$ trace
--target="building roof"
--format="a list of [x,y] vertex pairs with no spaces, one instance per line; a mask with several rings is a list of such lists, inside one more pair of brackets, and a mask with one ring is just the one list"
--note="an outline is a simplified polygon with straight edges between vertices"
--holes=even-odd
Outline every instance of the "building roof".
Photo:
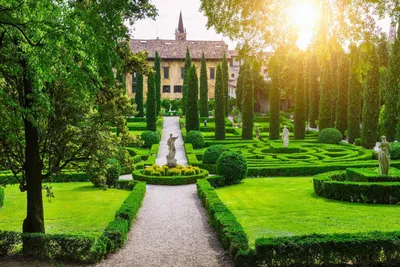
[[203,50],[205,55],[206,59],[222,59],[225,51],[227,59],[231,58],[229,53],[228,48],[224,41],[202,41],[180,40],[168,40],[154,39],[150,40],[136,39],[130,39],[130,47],[133,52],[148,51],[148,59],[154,59],[155,53],[157,51],[160,57],[164,59],[185,59],[186,53],[186,48],[188,47],[190,52],[191,58],[197,60],[201,59]]
[[183,33],[184,33],[183,21],[182,16],[182,12],[180,12],[179,20],[178,25],[178,32]]

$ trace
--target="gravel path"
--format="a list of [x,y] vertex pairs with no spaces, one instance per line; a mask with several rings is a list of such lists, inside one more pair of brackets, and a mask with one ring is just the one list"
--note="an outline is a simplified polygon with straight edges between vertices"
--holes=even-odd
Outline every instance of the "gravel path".
[[128,239],[124,247],[118,252],[112,255],[97,266],[211,266],[232,266],[231,261],[224,251],[219,242],[216,234],[209,224],[204,208],[202,206],[197,194],[195,185],[173,186],[162,186],[148,185],[146,194],[143,205],[139,212],[137,219],[134,223]]

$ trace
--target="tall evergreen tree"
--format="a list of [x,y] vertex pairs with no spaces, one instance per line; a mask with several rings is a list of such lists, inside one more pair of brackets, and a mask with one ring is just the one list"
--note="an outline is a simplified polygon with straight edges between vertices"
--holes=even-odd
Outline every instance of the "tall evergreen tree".
[[191,66],[191,58],[188,46],[187,48],[185,60],[184,69],[184,77],[182,91],[182,110],[184,115],[186,114],[186,110],[187,104],[186,106],[187,94],[187,89],[188,75],[187,75]]
[[310,127],[315,128],[317,127],[316,122],[319,112],[319,94],[318,75],[318,65],[317,58],[315,54],[311,55],[308,77],[309,97],[309,123]]
[[322,131],[323,129],[332,127],[331,123],[332,113],[332,85],[331,66],[329,61],[325,59],[323,65],[321,76],[320,92],[319,115],[318,124],[319,131]]
[[224,102],[223,81],[223,77],[221,64],[218,64],[217,67],[216,71],[215,92],[215,139],[218,140],[224,140],[225,138],[225,118],[224,113],[225,115],[224,109],[225,107]]
[[271,71],[271,75],[272,79],[271,79],[270,102],[270,116],[269,139],[274,140],[279,139],[280,125],[280,104],[281,100],[280,98],[279,77],[279,73],[278,64],[277,60],[274,58],[270,60],[269,68]]
[[240,110],[242,113],[242,105],[243,87],[243,78],[244,74],[245,64],[243,64],[240,66],[238,78],[237,80],[236,91],[236,103],[238,110]]
[[229,74],[228,63],[226,57],[226,53],[224,52],[222,64],[223,80],[224,101],[225,109],[224,107],[225,117],[228,117],[229,110],[229,106],[228,99],[229,99],[228,92]]
[[294,119],[294,135],[295,139],[305,139],[305,105],[304,82],[304,75],[303,71],[304,67],[303,59],[302,55],[299,55],[297,61],[297,71],[295,96]]
[[309,117],[310,100],[309,83],[309,76],[311,59],[311,55],[309,53],[304,61],[304,62],[303,81],[304,85],[305,105],[305,120],[308,121]]
[[146,112],[146,116],[147,130],[154,131],[156,131],[156,104],[155,79],[155,75],[152,73],[150,73],[147,78],[147,84],[148,92],[147,90]]
[[186,120],[186,128],[188,132],[192,130],[194,130],[198,131],[199,129],[199,121],[198,98],[198,79],[195,65],[193,64],[189,70],[188,74],[187,93],[187,97]]
[[136,87],[135,102],[137,105],[137,113],[136,117],[143,117],[144,115],[143,96],[143,74],[139,73],[138,73],[136,75]]
[[246,66],[243,81],[243,98],[242,107],[243,111],[242,124],[242,139],[249,140],[253,140],[253,128],[254,106],[254,99],[253,76],[253,71],[250,64],[246,64]]
[[155,82],[156,100],[156,112],[157,116],[159,115],[161,107],[161,59],[159,56],[157,50],[155,53],[154,69],[155,67]]
[[379,61],[378,56],[376,52],[375,46],[371,44],[370,64],[371,66],[368,72],[367,78],[367,82],[366,87],[364,93],[364,99],[362,111],[362,120],[361,139],[361,143],[364,148],[371,148],[375,147],[376,142],[378,138],[378,134],[379,126],[378,128],[380,108],[379,91]]
[[347,126],[348,132],[348,142],[352,144],[356,138],[360,138],[360,126],[361,104],[361,84],[358,79],[357,74],[357,67],[359,60],[359,55],[357,47],[353,45],[351,48],[350,61],[349,75],[348,98],[348,107],[347,118],[348,128]]
[[347,97],[349,73],[349,62],[347,54],[342,54],[339,63],[337,70],[337,87],[338,85],[337,92],[338,92],[336,108],[336,128],[344,135],[347,128],[347,105],[348,101]]
[[383,118],[381,130],[381,134],[386,136],[388,141],[395,141],[396,137],[396,133],[397,118],[399,111],[398,107],[399,95],[400,73],[400,27],[399,25],[396,38],[391,50],[391,55],[389,61],[389,65],[387,73],[387,88],[385,94],[385,107],[382,118]]
[[206,60],[203,51],[201,61],[200,80],[200,116],[203,117],[208,117],[208,80],[207,73]]

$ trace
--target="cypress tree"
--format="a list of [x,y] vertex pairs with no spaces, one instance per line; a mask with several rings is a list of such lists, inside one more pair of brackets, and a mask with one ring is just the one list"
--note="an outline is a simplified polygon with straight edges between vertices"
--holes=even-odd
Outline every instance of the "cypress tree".
[[305,105],[304,82],[304,75],[303,70],[304,66],[302,57],[303,56],[299,55],[297,61],[297,70],[296,85],[295,96],[294,119],[294,135],[295,139],[305,139]]
[[253,140],[253,128],[254,106],[254,99],[253,76],[252,69],[250,64],[246,64],[243,81],[243,98],[242,107],[243,111],[242,130],[242,139],[249,140]]
[[135,102],[137,105],[137,113],[136,117],[143,117],[144,115],[143,96],[143,76],[141,73],[137,73],[136,80],[136,89]]
[[309,97],[309,123],[310,127],[315,128],[317,128],[316,121],[318,117],[319,111],[319,105],[318,72],[318,65],[317,58],[315,54],[311,55],[308,77]]
[[193,64],[189,70],[188,75],[187,91],[187,95],[186,122],[186,126],[187,132],[191,131],[192,130],[198,131],[199,129],[199,113],[197,103],[198,105],[198,79],[195,65]]
[[225,140],[225,121],[224,110],[225,104],[224,106],[223,77],[221,65],[222,64],[218,64],[217,67],[216,71],[215,92],[215,139],[218,140]]
[[277,64],[278,64],[275,59],[272,59],[270,63],[271,77],[272,77],[271,81],[270,100],[270,117],[269,138],[270,140],[274,140],[279,139],[280,125],[280,98],[279,77],[279,73]]
[[305,107],[305,120],[308,121],[309,115],[310,102],[309,83],[309,78],[308,80],[310,68],[311,55],[309,53],[304,62],[303,80],[304,86]]
[[188,73],[191,66],[191,59],[189,49],[187,46],[186,58],[185,56],[184,73],[184,77],[182,91],[182,110],[184,115],[186,114],[186,110],[187,104],[186,106],[187,92],[187,87],[188,77],[187,73]]
[[236,90],[236,103],[238,110],[240,110],[242,113],[242,104],[243,86],[243,78],[244,74],[245,64],[244,64],[240,66],[239,73],[237,81]]
[[201,61],[200,80],[200,116],[203,117],[208,117],[208,81],[206,64],[206,60],[203,51]]
[[146,110],[146,114],[147,130],[154,131],[156,131],[156,105],[155,78],[153,73],[152,73],[148,75],[147,80],[147,86],[148,90],[147,93]]
[[361,104],[361,84],[358,79],[357,74],[357,68],[359,57],[358,51],[356,46],[352,46],[351,49],[349,75],[348,98],[348,106],[347,119],[348,127],[347,125],[348,133],[348,142],[352,144],[356,138],[360,138],[360,126]]
[[383,118],[381,130],[382,130],[381,134],[386,136],[388,141],[395,141],[396,137],[396,132],[397,118],[399,111],[398,107],[399,95],[400,71],[400,27],[399,25],[396,38],[391,50],[391,55],[389,59],[389,65],[387,73],[387,87],[385,91],[385,107],[382,118]]
[[380,105],[379,94],[379,59],[374,46],[372,43],[371,48],[370,63],[371,67],[368,72],[367,78],[367,82],[364,94],[364,99],[362,111],[362,120],[361,139],[361,143],[364,148],[374,148],[378,138]]
[[318,125],[319,131],[321,131],[326,128],[331,128],[332,106],[332,85],[331,66],[329,61],[325,59],[323,63],[320,88],[321,95],[320,96]]
[[156,105],[156,112],[157,116],[159,115],[161,106],[161,59],[159,56],[157,50],[155,53],[154,69],[155,67],[155,79]]
[[228,91],[229,73],[227,60],[226,57],[226,53],[224,52],[222,64],[223,82],[224,101],[225,109],[224,107],[225,117],[228,117],[229,109],[229,107],[228,98],[229,100]]
[[338,65],[337,72],[337,87],[338,85],[337,92],[338,92],[336,108],[336,128],[344,135],[347,128],[347,105],[348,101],[347,96],[348,87],[349,71],[349,62],[348,58],[346,54],[342,54]]

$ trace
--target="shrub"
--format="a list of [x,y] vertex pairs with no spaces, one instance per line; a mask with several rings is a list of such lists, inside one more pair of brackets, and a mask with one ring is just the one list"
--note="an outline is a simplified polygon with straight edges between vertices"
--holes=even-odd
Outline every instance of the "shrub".
[[362,143],[362,139],[360,138],[355,138],[354,141],[354,145],[359,146],[361,146]]
[[107,163],[106,184],[109,187],[115,186],[119,178],[121,170],[121,167],[118,161],[119,160],[112,158],[114,159],[109,159]]
[[143,147],[148,148],[152,148],[150,147],[154,144],[158,144],[160,141],[158,134],[154,131],[143,131],[141,135],[141,139],[142,139],[144,143]]
[[4,190],[1,186],[0,188],[0,209],[3,205],[4,201]]
[[217,161],[217,174],[224,176],[225,185],[238,184],[246,176],[247,172],[247,163],[244,157],[240,153],[226,151],[221,155]]
[[155,171],[151,173],[151,176],[161,176],[163,175],[159,172]]
[[170,168],[172,169],[168,169],[166,173],[167,176],[180,176],[181,174],[181,170],[177,168]]
[[195,175],[196,173],[196,171],[192,168],[187,168],[183,170],[183,174],[184,176],[188,176]]
[[390,153],[391,159],[400,159],[400,142],[395,142],[397,143],[392,143],[391,145],[391,149]]
[[145,175],[151,175],[151,173],[155,171],[153,167],[148,167],[144,169],[143,172]]
[[334,128],[325,128],[319,133],[318,138],[318,142],[322,143],[331,144],[339,144],[339,143],[342,139],[342,135],[340,131]]
[[205,153],[204,151],[203,162],[205,164],[216,164],[217,161],[221,154],[226,151],[230,151],[229,150],[226,146],[222,145],[213,145],[206,149]]
[[185,139],[185,143],[191,143],[195,149],[201,148],[204,147],[205,143],[205,140],[201,132],[197,131],[189,131],[186,136]]

